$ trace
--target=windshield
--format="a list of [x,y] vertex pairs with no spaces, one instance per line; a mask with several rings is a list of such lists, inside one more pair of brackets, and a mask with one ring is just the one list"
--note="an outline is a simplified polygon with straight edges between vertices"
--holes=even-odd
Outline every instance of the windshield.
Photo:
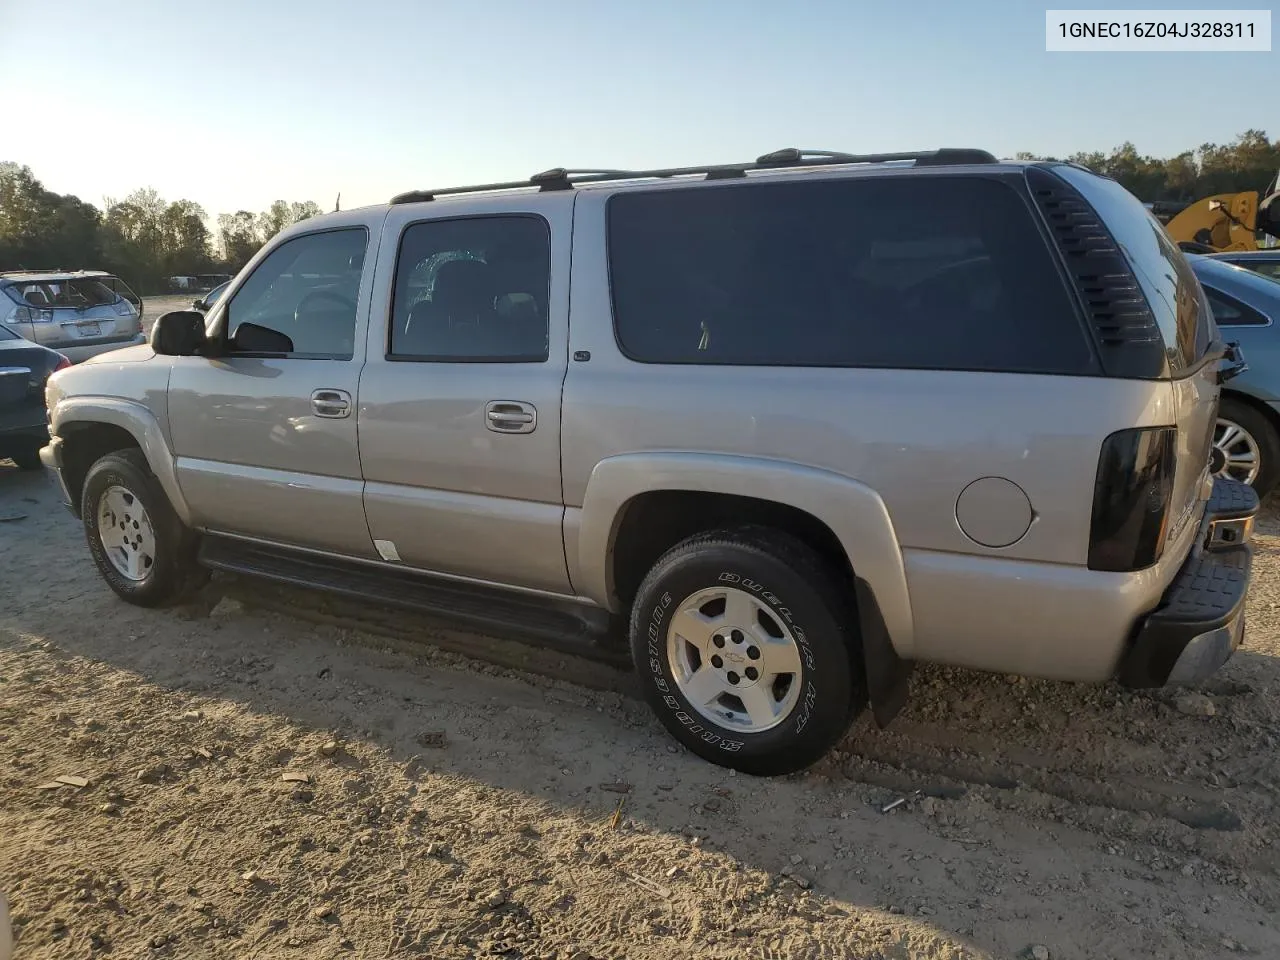
[[97,278],[61,278],[45,280],[18,282],[9,288],[10,295],[30,306],[45,308],[69,308],[82,309],[90,307],[115,304],[121,297]]

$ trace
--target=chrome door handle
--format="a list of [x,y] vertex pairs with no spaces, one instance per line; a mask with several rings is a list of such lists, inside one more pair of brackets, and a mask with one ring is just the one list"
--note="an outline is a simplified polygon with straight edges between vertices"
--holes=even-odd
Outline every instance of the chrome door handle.
[[344,418],[349,416],[351,411],[351,398],[348,392],[336,389],[323,388],[313,391],[311,398],[311,407],[316,416],[328,418]]
[[502,433],[531,433],[536,427],[536,409],[532,404],[515,401],[491,401],[485,407],[486,427],[492,431]]

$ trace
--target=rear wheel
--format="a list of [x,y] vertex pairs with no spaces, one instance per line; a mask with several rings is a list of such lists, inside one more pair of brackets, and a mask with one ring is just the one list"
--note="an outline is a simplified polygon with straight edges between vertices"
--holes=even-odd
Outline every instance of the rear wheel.
[[1280,437],[1266,415],[1246,403],[1231,397],[1224,397],[1221,401],[1213,438],[1215,472],[1238,481],[1251,484],[1261,497],[1265,497],[1275,486],[1280,477]]
[[633,609],[630,632],[633,656],[648,700],[665,727],[681,742],[704,759],[760,776],[798,771],[821,757],[843,735],[857,710],[865,703],[853,607],[822,560],[804,544],[780,532],[758,528],[739,528],[695,536],[674,547],[658,561],[640,586]]
[[108,585],[122,598],[140,606],[155,606],[181,600],[202,584],[208,576],[196,562],[197,535],[181,522],[139,450],[121,450],[99,458],[88,471],[82,492],[81,516],[91,554]]

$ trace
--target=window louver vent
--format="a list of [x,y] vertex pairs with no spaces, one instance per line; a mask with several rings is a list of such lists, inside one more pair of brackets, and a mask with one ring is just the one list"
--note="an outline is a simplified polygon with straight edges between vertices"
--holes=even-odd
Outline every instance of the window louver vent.
[[1143,378],[1160,377],[1165,371],[1165,349],[1160,329],[1132,269],[1097,213],[1071,185],[1042,167],[1027,170],[1027,183],[1050,229],[1084,307],[1099,348],[1104,369],[1109,376]]

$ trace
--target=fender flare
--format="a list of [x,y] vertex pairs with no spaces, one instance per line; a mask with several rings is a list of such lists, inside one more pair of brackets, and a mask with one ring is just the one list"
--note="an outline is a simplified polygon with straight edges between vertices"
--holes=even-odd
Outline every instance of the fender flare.
[[100,423],[114,426],[126,431],[134,438],[174,509],[184,524],[192,527],[192,515],[178,483],[175,461],[166,441],[163,430],[155,414],[146,406],[138,402],[118,398],[76,396],[62,399],[54,408],[51,429],[52,433],[66,440],[66,429],[72,425]]
[[892,654],[910,660],[914,650],[913,623],[903,557],[891,519],[881,496],[865,484],[827,470],[784,461],[742,455],[659,451],[623,454],[601,460],[592,471],[583,498],[578,534],[579,593],[617,613],[620,606],[611,576],[613,547],[627,503],[637,496],[653,491],[678,490],[735,495],[777,502],[804,511],[826,524],[838,538],[854,571],[873,596]]

